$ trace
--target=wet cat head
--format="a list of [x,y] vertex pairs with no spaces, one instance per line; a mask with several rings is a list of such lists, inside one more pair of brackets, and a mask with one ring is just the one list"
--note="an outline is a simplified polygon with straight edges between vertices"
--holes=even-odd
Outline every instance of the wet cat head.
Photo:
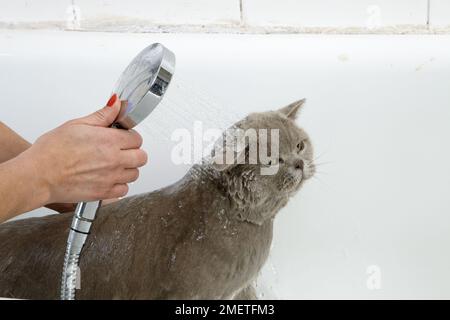
[[[240,218],[253,223],[261,224],[266,220],[273,217],[279,209],[285,205],[290,197],[299,190],[304,181],[312,177],[315,171],[313,160],[313,148],[307,133],[296,125],[295,120],[305,101],[300,100],[278,110],[260,113],[253,113],[233,126],[232,134],[226,134],[223,139],[225,143],[220,142],[225,148],[216,148],[212,158],[213,168],[221,173],[226,189],[238,208]],[[234,159],[230,160],[230,148]],[[229,143],[230,140],[238,143]],[[236,134],[236,129],[241,130]]]

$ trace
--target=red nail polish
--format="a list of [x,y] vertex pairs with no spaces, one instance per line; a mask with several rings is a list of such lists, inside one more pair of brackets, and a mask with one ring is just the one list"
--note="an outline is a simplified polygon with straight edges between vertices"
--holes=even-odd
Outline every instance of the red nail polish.
[[108,108],[109,107],[113,106],[117,99],[117,94],[113,94],[110,98],[107,103]]

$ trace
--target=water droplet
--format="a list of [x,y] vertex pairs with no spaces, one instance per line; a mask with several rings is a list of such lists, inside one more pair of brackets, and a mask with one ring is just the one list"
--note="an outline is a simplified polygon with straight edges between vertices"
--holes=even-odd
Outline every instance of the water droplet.
[[197,241],[199,241],[204,238],[204,234],[200,233],[202,234],[199,234],[196,238]]

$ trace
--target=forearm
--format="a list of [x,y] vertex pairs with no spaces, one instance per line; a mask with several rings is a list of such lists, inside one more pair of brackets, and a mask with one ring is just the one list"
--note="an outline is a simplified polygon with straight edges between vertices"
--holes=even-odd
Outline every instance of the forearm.
[[[4,124],[5,123],[0,122],[0,164],[16,157],[23,152],[29,148],[31,144],[11,129]],[[58,212],[64,212],[73,211],[75,208],[75,204],[63,203],[55,203],[53,204],[47,204],[46,207],[50,209],[54,210]]]
[[40,207],[44,205],[48,202],[49,196],[48,189],[39,177],[38,168],[34,167],[32,160],[27,158],[25,154],[0,164],[0,223],[13,217],[23,213]]
[[15,157],[30,147],[31,144],[24,139],[4,124],[5,123],[0,122],[0,164]]

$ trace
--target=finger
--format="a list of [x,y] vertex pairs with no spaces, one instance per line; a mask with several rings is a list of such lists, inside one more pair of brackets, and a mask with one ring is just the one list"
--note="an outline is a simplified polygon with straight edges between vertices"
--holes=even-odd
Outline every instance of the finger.
[[108,127],[114,122],[118,115],[120,111],[121,102],[115,93],[108,102],[108,105],[97,111],[85,117],[74,120],[76,122],[95,126]]
[[139,176],[139,170],[137,169],[125,169],[123,170],[122,170],[117,180],[117,183],[122,184],[129,183],[133,182],[137,180]]
[[128,193],[129,189],[127,184],[115,184],[111,189],[107,196],[109,198],[118,198],[123,197]]
[[136,149],[140,148],[142,145],[143,141],[142,137],[137,131],[133,130],[116,130],[114,133],[114,137],[113,137],[119,144],[121,150]]
[[144,166],[147,162],[148,158],[147,154],[144,150],[140,149],[131,149],[129,150],[124,150],[120,152],[121,156],[121,163],[124,168],[138,168]]

